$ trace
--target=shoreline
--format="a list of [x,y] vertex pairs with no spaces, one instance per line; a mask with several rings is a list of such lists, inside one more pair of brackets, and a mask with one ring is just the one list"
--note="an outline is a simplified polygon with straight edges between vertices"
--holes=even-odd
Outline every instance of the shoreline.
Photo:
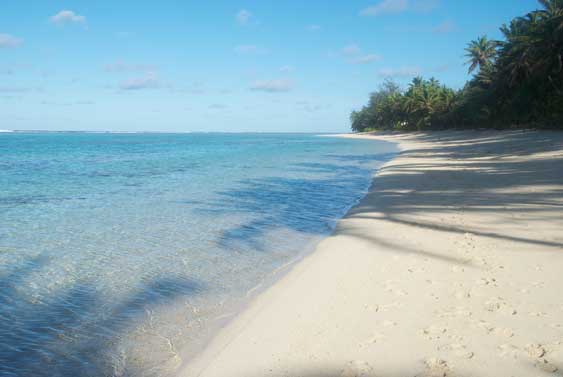
[[[253,299],[248,307],[223,328],[200,355],[186,365],[179,376],[312,376],[431,375],[529,375],[555,372],[563,363],[563,302],[548,288],[562,286],[563,280],[555,271],[563,269],[563,251],[563,241],[556,231],[563,228],[563,183],[557,168],[562,166],[563,134],[544,131],[443,131],[431,133],[339,136],[357,138],[374,138],[398,143],[401,152],[377,171],[367,195],[340,220],[332,235],[320,242],[315,250],[293,265],[283,277]],[[530,305],[523,299],[529,295],[535,300]],[[529,273],[527,266],[534,262],[536,269]],[[533,274],[538,281],[528,282]]]
[[[393,157],[385,159],[373,172],[370,180],[361,194],[362,195],[346,208],[342,212],[332,226],[330,230],[318,238],[309,242],[300,253],[285,263],[274,270],[263,280],[246,292],[244,299],[242,300],[228,312],[223,314],[218,317],[213,319],[207,331],[208,336],[204,337],[200,342],[181,349],[181,353],[182,359],[186,358],[192,360],[181,364],[185,367],[179,369],[182,371],[186,368],[191,368],[195,361],[199,360],[201,356],[218,335],[250,307],[255,300],[274,286],[288,274],[297,265],[314,253],[320,243],[333,235],[340,221],[369,194],[378,171],[402,152],[398,142],[388,141],[390,143],[395,145],[397,149],[393,153]],[[359,137],[359,135],[339,134],[320,134],[316,137],[329,137],[348,138],[352,136],[362,139],[375,140],[371,137]],[[182,376],[184,372],[173,374]],[[201,350],[195,347],[201,347]]]

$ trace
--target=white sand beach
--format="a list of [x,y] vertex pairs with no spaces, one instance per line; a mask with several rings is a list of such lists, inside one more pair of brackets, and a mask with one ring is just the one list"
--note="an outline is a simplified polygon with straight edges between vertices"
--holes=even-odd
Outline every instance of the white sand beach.
[[259,296],[211,342],[207,348],[181,372],[181,376],[222,377],[312,377],[489,376],[563,376],[563,133],[535,131],[449,131],[443,132],[385,135],[350,135],[346,137],[373,137],[401,143],[402,153],[379,171],[369,194],[340,221],[333,235],[320,243],[316,251],[300,262],[278,282]]

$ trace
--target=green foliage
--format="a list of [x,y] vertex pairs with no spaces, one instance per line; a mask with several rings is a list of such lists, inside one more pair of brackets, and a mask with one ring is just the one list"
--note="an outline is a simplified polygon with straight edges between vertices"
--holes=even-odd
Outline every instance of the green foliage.
[[392,81],[386,81],[376,92],[372,93],[368,104],[351,115],[352,128],[355,132],[370,129],[401,130],[415,130],[472,127],[489,127],[493,128],[530,126],[537,127],[563,128],[563,0],[539,0],[542,8],[512,20],[510,24],[500,27],[505,39],[501,41],[491,41],[485,35],[469,43],[465,50],[470,73],[475,73],[464,88],[458,91],[446,87],[433,78],[426,80],[420,77],[415,77],[405,91]]

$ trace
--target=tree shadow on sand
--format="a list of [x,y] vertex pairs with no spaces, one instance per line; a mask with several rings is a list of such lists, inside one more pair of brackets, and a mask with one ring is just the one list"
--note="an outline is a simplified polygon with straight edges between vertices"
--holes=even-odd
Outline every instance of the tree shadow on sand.
[[[383,220],[412,227],[423,228],[433,231],[462,234],[470,233],[489,238],[516,242],[522,245],[545,247],[554,251],[561,251],[563,247],[563,233],[549,239],[541,237],[541,229],[534,228],[533,220],[550,220],[554,235],[563,225],[560,213],[563,208],[563,151],[563,140],[561,133],[516,131],[512,132],[484,132],[480,133],[454,132],[419,134],[403,137],[438,143],[432,146],[411,149],[400,154],[406,162],[382,168],[381,173],[375,181],[373,189],[377,194],[350,211],[349,218]],[[500,214],[504,220],[491,230],[474,223],[462,225],[447,224],[427,219],[431,214],[435,220],[442,215],[460,213],[488,213]],[[517,233],[502,230],[504,224],[521,226],[522,231]],[[512,158],[531,155],[537,153],[541,156],[527,159]],[[430,161],[423,163],[417,162],[416,158],[423,158]],[[374,235],[365,235],[366,238],[378,237]]]

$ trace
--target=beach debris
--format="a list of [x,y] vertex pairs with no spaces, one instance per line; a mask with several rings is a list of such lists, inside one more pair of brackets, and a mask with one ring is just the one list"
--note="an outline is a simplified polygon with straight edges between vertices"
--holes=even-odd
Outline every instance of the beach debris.
[[340,376],[343,377],[373,377],[373,368],[367,362],[359,360],[354,360],[347,363],[342,372]]

